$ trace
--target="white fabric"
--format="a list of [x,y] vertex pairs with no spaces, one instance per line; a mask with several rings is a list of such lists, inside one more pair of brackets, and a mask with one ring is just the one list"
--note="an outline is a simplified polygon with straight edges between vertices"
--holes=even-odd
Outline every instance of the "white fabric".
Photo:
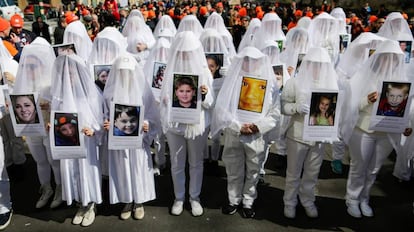
[[179,24],[177,31],[177,33],[186,31],[190,31],[193,32],[196,37],[199,38],[203,30],[203,28],[201,24],[195,15],[187,15],[183,18],[182,18]]
[[4,45],[2,40],[0,37],[0,64],[2,72],[8,72],[10,73],[14,76],[16,76],[18,69],[18,62],[14,60],[10,53],[9,52]]
[[271,12],[264,15],[260,28],[255,34],[256,38],[254,42],[254,46],[259,49],[262,47],[264,42],[268,40],[279,41],[285,41],[286,39],[285,35],[282,29],[282,21],[276,13]]
[[137,9],[132,9],[128,16],[129,17],[135,17],[135,16],[139,17],[143,20],[145,20],[143,16],[141,11]]
[[297,21],[297,26],[295,27],[299,28],[302,28],[306,30],[308,29],[312,19],[306,16],[301,18],[300,18],[298,22]]
[[[203,49],[199,40],[192,32],[186,31],[177,34],[175,39],[171,46],[171,48],[165,72],[163,84],[160,97],[161,118],[164,134],[169,130],[181,131],[186,138],[194,138],[199,135],[203,134],[204,130],[210,125],[210,120],[209,109],[212,105],[214,101],[214,95],[212,85],[212,76],[210,71],[208,68]],[[170,121],[171,104],[169,104],[173,95],[172,88],[173,74],[176,73],[183,73],[197,75],[199,79],[198,80],[201,85],[207,85],[208,91],[202,104],[199,124],[187,124],[177,123]]]
[[80,121],[80,128],[88,127],[95,131],[95,135],[91,137],[85,136],[85,146],[87,150],[87,157],[84,159],[61,159],[62,191],[63,200],[66,200],[68,205],[71,205],[73,200],[80,202],[83,206],[87,206],[89,202],[102,203],[101,188],[101,178],[100,165],[98,159],[97,144],[100,137],[99,133],[103,124],[102,105],[102,100],[94,83],[89,70],[82,58],[76,55],[64,55],[56,58],[53,66],[52,77],[53,75],[52,84],[53,87],[51,92],[52,98],[51,110],[72,111],[78,112]]
[[346,27],[346,15],[344,11],[341,7],[335,7],[330,13],[330,15],[337,19],[338,25],[338,30],[339,34],[347,34]]
[[112,27],[105,27],[102,31],[98,33],[94,40],[92,50],[88,61],[91,64],[112,64],[115,58],[116,58],[122,53],[126,52],[127,44],[127,40],[116,28]]
[[212,28],[209,28],[204,30],[200,37],[200,40],[203,47],[205,53],[223,53],[223,67],[228,67],[230,63],[230,59],[236,54],[232,54],[228,51],[225,43],[223,37],[220,36],[216,30]]
[[231,57],[235,55],[236,51],[233,42],[233,38],[231,34],[226,27],[222,16],[215,12],[213,12],[207,19],[204,25],[204,29],[206,29],[211,28],[216,30],[223,38],[223,40],[226,46],[227,50]]
[[244,35],[243,36],[238,48],[238,52],[242,51],[245,47],[252,46],[254,46],[256,37],[259,30],[261,26],[261,21],[257,18],[253,18],[249,23],[249,25]]
[[[283,64],[280,59],[280,50],[277,43],[276,42],[272,40],[269,40],[265,42],[261,50],[261,52],[269,57],[270,64],[273,66],[277,65],[281,65]],[[282,87],[290,77],[289,73],[288,73],[286,65],[285,65],[282,71],[283,71],[283,82],[281,83],[278,82],[278,87],[279,89],[282,88]]]
[[168,30],[171,32],[171,37],[174,37],[177,32],[177,30],[174,23],[172,19],[169,15],[163,15],[159,20],[155,28],[153,33],[154,35],[154,37],[158,39],[163,33],[164,35],[163,31]]
[[[377,34],[378,35],[392,40],[403,41],[413,41],[413,36],[409,27],[407,20],[405,20],[400,12],[391,12],[387,17],[384,23],[380,28]],[[414,50],[414,48],[411,49]]]
[[286,36],[285,49],[281,52],[280,56],[280,60],[284,63],[286,64],[287,68],[292,67],[293,68],[292,72],[292,76],[295,72],[296,68],[299,54],[306,54],[309,48],[309,36],[308,31],[302,28],[296,27],[289,30],[289,31]]
[[74,43],[77,55],[78,55],[85,61],[87,61],[92,50],[92,42],[88,34],[84,25],[81,21],[77,20],[69,24],[65,29],[64,33],[63,42],[64,44],[69,43]]

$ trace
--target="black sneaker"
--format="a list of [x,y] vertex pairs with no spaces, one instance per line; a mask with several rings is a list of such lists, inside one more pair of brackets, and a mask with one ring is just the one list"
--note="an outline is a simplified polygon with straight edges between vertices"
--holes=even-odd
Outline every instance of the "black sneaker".
[[9,211],[9,212],[2,214],[0,214],[0,230],[4,230],[10,223],[12,215],[12,210]]
[[243,208],[242,215],[245,218],[254,218],[255,214],[255,211],[251,208]]
[[237,211],[238,205],[233,205],[229,204],[223,207],[222,208],[222,212],[223,214],[232,215],[236,213]]

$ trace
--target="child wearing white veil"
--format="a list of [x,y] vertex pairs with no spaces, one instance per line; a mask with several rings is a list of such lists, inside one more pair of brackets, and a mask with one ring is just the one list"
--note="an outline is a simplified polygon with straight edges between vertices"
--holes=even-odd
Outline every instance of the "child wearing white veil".
[[130,105],[137,105],[145,107],[144,114],[143,131],[146,132],[143,139],[142,147],[135,149],[109,150],[109,156],[110,204],[116,204],[121,202],[125,204],[121,212],[120,217],[123,221],[127,219],[131,216],[131,210],[135,219],[143,219],[144,215],[144,208],[142,203],[155,199],[155,189],[150,148],[151,143],[160,128],[159,115],[159,111],[152,93],[141,69],[132,55],[123,54],[114,61],[104,93],[104,97],[106,108],[106,118],[104,126],[108,131],[112,123],[108,121],[109,117],[109,110],[111,103],[120,103]]
[[[164,66],[167,62],[171,44],[167,38],[161,37],[157,41],[153,48],[152,48],[144,65],[144,74],[147,79],[147,83],[150,83],[150,87],[153,92],[157,106],[159,106],[160,102],[159,96],[160,94],[160,89],[162,85],[165,72],[165,66]],[[154,141],[156,147],[155,151],[154,162],[155,163],[154,172],[158,176],[163,168],[164,170],[166,163],[166,159],[165,155],[166,141],[165,135],[160,129]],[[164,65],[158,66],[158,70],[154,79],[154,70],[156,63]]]
[[80,207],[72,221],[74,225],[90,226],[93,222],[95,218],[95,204],[99,204],[102,202],[101,189],[101,171],[98,156],[97,145],[100,140],[101,126],[103,123],[103,118],[102,99],[93,81],[89,69],[82,58],[74,54],[58,56],[53,65],[51,89],[52,101],[51,110],[70,112],[76,112],[79,116],[79,125],[84,135],[84,143],[87,151],[86,158],[76,159],[60,159],[61,170],[63,199],[66,200],[68,205],[71,205],[73,200],[79,203]]
[[81,57],[85,62],[88,60],[90,53],[92,50],[92,42],[88,34],[84,25],[81,21],[77,20],[78,21],[71,22],[65,29],[64,33],[63,42],[64,44],[69,43],[73,43],[75,46],[76,51],[77,55]]
[[193,32],[197,39],[198,38],[199,38],[203,30],[203,28],[200,22],[195,15],[186,15],[180,22],[178,26],[177,33],[185,31],[189,31]]
[[286,182],[284,196],[284,215],[288,218],[295,218],[298,200],[298,196],[307,216],[311,218],[318,218],[318,211],[315,205],[315,186],[317,182],[320,169],[324,156],[322,143],[303,140],[304,115],[309,113],[309,106],[307,102],[311,95],[311,89],[339,90],[337,82],[337,76],[334,70],[328,53],[325,48],[318,47],[314,47],[309,49],[308,53],[304,57],[297,77],[289,79],[284,88],[282,93],[281,102],[282,113],[291,116],[290,123],[287,130],[287,159]]
[[274,12],[270,12],[266,14],[265,14],[262,20],[262,22],[259,30],[257,31],[254,46],[260,49],[261,46],[263,46],[264,42],[268,40],[272,40],[278,42],[279,46],[279,48],[281,51],[284,45],[282,44],[285,42],[286,38],[284,33],[282,29],[282,21],[279,16],[275,13]]
[[[413,36],[411,32],[410,28],[406,20],[405,20],[400,12],[391,12],[386,18],[383,25],[380,28],[377,34],[378,35],[392,40],[403,41],[413,41]],[[412,50],[414,49],[413,47]]]
[[[45,124],[45,126],[49,124],[50,120],[50,106],[51,96],[50,96],[52,65],[55,60],[55,54],[50,44],[43,37],[37,37],[31,44],[27,45],[22,53],[20,60],[19,67],[14,88],[14,94],[23,94],[38,93],[38,99]],[[52,208],[58,207],[62,202],[62,192],[61,179],[60,164],[59,160],[52,160],[49,135],[44,136],[26,136],[26,142],[33,157],[36,162],[38,176],[41,186],[40,188],[41,196],[36,204],[36,208],[42,208],[46,205],[53,194],[53,190],[51,186],[51,170],[53,170],[54,181],[56,185],[54,198],[50,206]],[[49,129],[45,127],[45,132]]]
[[223,40],[226,46],[227,50],[231,57],[235,55],[236,51],[233,42],[233,37],[226,27],[224,23],[223,17],[215,12],[213,12],[207,19],[205,25],[204,24],[204,29],[206,29],[211,28],[216,30],[223,38]]
[[[175,39],[171,46],[170,54],[165,72],[163,85],[161,91],[160,103],[161,111],[161,119],[163,130],[166,135],[170,149],[171,167],[171,171],[174,187],[175,201],[170,212],[174,215],[180,215],[183,210],[183,203],[185,199],[185,168],[186,158],[188,154],[190,180],[189,187],[190,202],[193,216],[201,216],[203,212],[199,197],[201,190],[203,175],[203,150],[207,141],[208,129],[210,122],[209,110],[214,101],[214,94],[212,90],[212,77],[207,65],[203,49],[200,42],[195,34],[189,31],[185,31],[177,34]],[[197,99],[201,99],[200,124],[192,124],[180,123],[172,121],[170,114],[172,109],[173,85],[174,78],[173,77],[175,73],[184,73],[198,76],[199,88],[197,92],[202,93]]]
[[[257,197],[257,187],[259,172],[259,155],[262,154],[265,146],[263,135],[275,127],[280,115],[280,109],[277,105],[278,99],[278,88],[276,82],[268,57],[262,53],[255,47],[246,47],[238,54],[234,58],[229,68],[229,72],[225,79],[222,87],[217,98],[212,121],[211,133],[214,137],[220,130],[224,130],[224,137],[225,143],[222,158],[226,168],[227,180],[228,204],[222,207],[223,214],[235,214],[240,204],[243,208],[243,217],[248,218],[252,218],[256,215],[253,206],[254,202]],[[245,103],[243,108],[245,112],[253,108],[251,118],[243,118],[239,112],[240,103]],[[240,94],[243,87],[245,89],[242,95]],[[261,109],[255,107],[260,104]],[[250,79],[250,84],[246,81]],[[247,107],[249,104],[252,108]]]
[[169,15],[163,15],[159,20],[155,28],[153,33],[155,38],[159,38],[161,32],[166,29],[170,30],[173,38],[177,32],[177,30],[174,23],[172,19]]
[[242,51],[245,47],[252,46],[254,46],[257,32],[258,32],[261,26],[261,21],[257,18],[253,18],[249,23],[248,27],[244,35],[243,36],[238,48],[238,52]]
[[306,54],[309,48],[309,36],[308,31],[302,28],[297,27],[290,29],[286,36],[285,49],[281,52],[280,57],[281,62],[285,64],[287,68],[289,75],[293,77],[297,74],[299,64],[298,60],[299,56]]
[[[365,62],[364,69],[358,70],[349,81],[348,93],[345,94],[351,97],[342,111],[344,120],[341,129],[341,133],[343,140],[350,147],[350,156],[351,160],[349,174],[347,182],[347,191],[345,196],[348,214],[354,217],[359,218],[363,216],[370,217],[374,215],[373,211],[369,204],[369,197],[370,191],[378,173],[384,161],[393,149],[392,140],[400,134],[374,131],[369,129],[373,105],[378,99],[377,87],[384,81],[402,81],[407,80],[404,74],[404,55],[396,41],[387,40],[379,44],[375,53]],[[407,136],[413,131],[407,128],[404,133]]]

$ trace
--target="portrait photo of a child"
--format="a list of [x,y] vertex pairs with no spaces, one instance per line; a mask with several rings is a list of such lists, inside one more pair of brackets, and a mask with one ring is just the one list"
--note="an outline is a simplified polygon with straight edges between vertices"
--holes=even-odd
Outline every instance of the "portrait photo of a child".
[[377,113],[376,115],[387,116],[399,117],[403,117],[405,112],[411,84],[410,83],[392,82],[383,82],[382,92],[378,106]]
[[337,99],[337,93],[312,93],[309,123],[310,126],[334,126],[335,118],[336,103]]
[[138,136],[139,123],[140,107],[136,106],[132,106],[117,104],[115,104],[114,118],[113,129],[113,135],[116,136]]
[[172,105],[172,107],[181,108],[189,108],[193,109],[197,108],[197,97],[198,81],[198,77],[193,75],[174,74],[174,87],[173,85],[174,91],[173,90],[174,95]]

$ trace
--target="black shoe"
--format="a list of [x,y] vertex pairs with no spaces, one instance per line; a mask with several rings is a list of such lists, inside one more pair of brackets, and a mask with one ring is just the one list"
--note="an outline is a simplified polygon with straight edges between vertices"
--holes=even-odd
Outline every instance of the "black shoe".
[[222,212],[223,214],[232,215],[236,213],[237,211],[238,205],[234,205],[228,204],[230,205],[227,205],[223,207],[222,208]]
[[255,214],[255,211],[251,208],[243,208],[242,215],[245,218],[254,218]]
[[12,210],[9,211],[9,212],[2,214],[0,214],[0,230],[4,230],[10,223],[12,215]]

